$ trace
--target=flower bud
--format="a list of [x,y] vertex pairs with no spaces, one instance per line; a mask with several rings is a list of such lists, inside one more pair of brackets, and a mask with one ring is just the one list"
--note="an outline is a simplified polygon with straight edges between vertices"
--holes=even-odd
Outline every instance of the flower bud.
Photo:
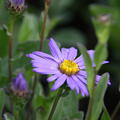
[[22,73],[20,73],[15,77],[17,78],[12,79],[11,85],[11,89],[14,94],[21,97],[25,97],[29,92],[27,82],[24,77]]
[[18,14],[22,13],[26,7],[25,4],[25,0],[8,0],[8,8],[12,10],[14,12]]

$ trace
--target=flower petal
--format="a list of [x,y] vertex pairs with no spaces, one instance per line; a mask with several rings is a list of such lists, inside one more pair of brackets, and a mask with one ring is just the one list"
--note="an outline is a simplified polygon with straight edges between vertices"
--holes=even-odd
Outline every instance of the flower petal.
[[55,41],[51,38],[49,43],[49,47],[52,55],[56,58],[57,58],[61,60],[62,59],[62,55],[60,50]]
[[33,71],[41,74],[55,74],[59,72],[58,70],[54,70],[43,68],[39,69],[41,68],[34,68]]
[[82,76],[80,75],[76,75],[79,80],[85,84],[87,84],[87,80]]
[[65,81],[67,78],[68,77],[64,74],[58,78],[54,84],[52,88],[52,90],[56,90],[57,89],[62,85],[63,85]]
[[[98,84],[101,78],[101,76],[100,75],[96,75],[96,84]],[[107,83],[109,84],[107,85],[111,85],[111,83],[109,79]]]
[[54,63],[55,62],[49,61],[44,60],[42,61],[32,60],[31,62],[33,67],[37,68],[41,68],[39,69],[44,68],[57,70],[58,68],[58,64]]
[[85,83],[84,85],[75,75],[72,75],[72,77],[74,80],[78,85],[82,95],[84,95],[82,96],[88,95],[88,91],[86,85],[85,87]]
[[82,70],[81,69],[78,73],[78,75],[83,76],[85,78],[87,78],[87,72]]
[[38,56],[34,54],[30,53],[31,54],[27,54],[26,56],[33,59],[40,60],[41,60],[41,57]]
[[74,80],[72,77],[68,77],[67,80],[68,87],[70,87],[72,91],[73,90],[75,89],[77,94],[79,94],[80,90],[78,85]]
[[75,81],[70,77],[67,77],[67,83],[69,87],[73,90],[75,89],[76,85]]
[[51,59],[57,62],[59,60],[50,55],[43,52],[37,51],[34,52],[31,53],[33,54],[44,58]]
[[[81,66],[85,66],[84,60],[83,55],[81,55],[81,56],[74,60],[74,62],[76,62],[81,68]],[[94,62],[94,55],[95,51],[93,50],[88,50],[87,53],[88,53],[90,57],[92,62],[92,66],[95,67],[96,66]],[[110,63],[108,61],[104,61],[102,64]],[[84,68],[82,67],[81,69],[85,69],[85,67]]]
[[[84,60],[83,55],[79,55],[81,56],[76,59],[75,60],[76,63],[81,63],[81,61],[84,65]],[[87,51],[92,61],[93,61],[94,57],[94,50],[89,50]]]
[[66,48],[62,48],[61,50],[63,58],[63,59],[67,59],[69,51],[70,50]]
[[77,49],[76,49],[72,47],[69,49],[69,51],[67,59],[70,60],[74,60],[76,58],[77,54]]
[[49,82],[51,82],[55,80],[63,74],[59,72],[56,74],[51,76],[46,80]]
[[76,49],[72,47],[68,49],[64,48],[61,49],[62,54],[63,58],[63,59],[74,60],[76,58],[77,54],[77,49]]
[[44,58],[36,55],[32,53],[33,54],[30,54],[26,55],[34,60],[31,60],[32,66],[36,68],[43,69],[56,70],[58,69],[58,63],[54,60],[50,58]]

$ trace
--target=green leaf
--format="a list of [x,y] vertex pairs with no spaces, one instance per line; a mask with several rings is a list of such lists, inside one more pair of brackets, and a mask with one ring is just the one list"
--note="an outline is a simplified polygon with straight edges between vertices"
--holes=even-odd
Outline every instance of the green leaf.
[[[104,15],[104,16],[101,16],[98,18],[99,19],[99,21],[97,19],[93,19],[93,22],[96,30],[96,34],[100,43],[106,43],[109,37],[109,33],[110,33],[110,23],[104,23],[104,21],[102,21],[102,19],[104,19],[106,17],[107,20],[107,16],[109,16],[109,15],[106,15],[106,16]],[[100,21],[101,20],[101,21]],[[108,21],[109,22],[109,21]]]
[[78,120],[82,120],[83,118],[83,112],[78,111],[78,102],[77,95],[72,91],[71,91],[68,96],[60,98],[60,101],[59,101],[53,117],[53,120],[74,120],[72,119]]
[[32,41],[39,40],[39,35],[37,26],[38,22],[37,24],[37,19],[34,15],[30,14],[25,14],[22,24],[20,28],[20,29],[18,37],[18,41],[21,42]]
[[103,106],[103,113],[101,119],[102,120],[111,120],[108,112],[104,104]]
[[3,29],[0,29],[0,57],[4,57],[7,53],[7,49],[8,37],[6,33]]
[[0,88],[4,87],[9,83],[8,76],[8,62],[7,57],[3,57],[5,58],[0,59]]
[[99,83],[95,89],[95,91],[93,97],[93,103],[91,116],[91,120],[98,120],[100,114],[102,110],[103,105],[103,101],[105,93],[107,87],[107,83],[109,78],[109,74],[108,73],[104,73],[106,74],[103,74],[101,78]]
[[88,84],[87,84],[90,95],[92,94],[92,90],[94,85],[94,76],[95,76],[93,67],[92,66],[92,62],[89,55],[88,54],[86,48],[82,45],[78,45],[78,46],[80,49],[80,51],[83,56],[85,63],[87,74],[87,76]]
[[1,88],[0,91],[0,115],[1,115],[5,101],[5,94],[3,90]]
[[0,27],[4,25],[2,24],[7,24],[9,20],[9,12],[7,8],[6,1],[4,0],[0,0]]
[[105,44],[98,44],[96,47],[94,57],[94,61],[96,65],[96,70],[98,71],[102,65],[103,61],[105,61],[107,57],[107,48]]

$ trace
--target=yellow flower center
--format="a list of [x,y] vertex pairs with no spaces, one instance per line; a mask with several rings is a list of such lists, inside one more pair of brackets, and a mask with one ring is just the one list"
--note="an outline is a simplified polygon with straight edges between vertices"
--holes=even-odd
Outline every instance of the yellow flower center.
[[65,74],[70,75],[76,74],[79,70],[78,65],[74,62],[71,60],[65,60],[60,64],[59,68],[61,72]]

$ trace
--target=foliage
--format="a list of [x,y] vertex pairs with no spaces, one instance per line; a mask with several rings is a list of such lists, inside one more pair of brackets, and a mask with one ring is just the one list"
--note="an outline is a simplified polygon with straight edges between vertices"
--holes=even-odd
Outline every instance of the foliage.
[[[120,66],[119,59],[120,61],[120,53],[119,55],[120,48],[119,46],[120,42],[119,38],[120,24],[120,5],[120,0],[108,0],[108,3],[96,4],[88,5],[89,1],[90,0],[86,0],[85,2],[80,1],[78,2],[73,0],[63,0],[59,1],[53,0],[50,5],[46,22],[46,26],[44,38],[43,43],[43,47],[42,52],[49,53],[48,43],[50,37],[55,38],[59,46],[65,48],[74,47],[78,49],[78,56],[82,54],[85,62],[87,74],[87,87],[90,94],[90,99],[92,99],[92,105],[91,112],[89,120],[98,120],[100,117],[100,120],[110,120],[110,116],[108,110],[105,106],[104,102],[104,98],[107,87],[107,81],[114,77],[117,84],[120,78],[119,70]],[[46,82],[46,75],[43,81],[41,76],[37,75],[37,82],[36,89],[34,89],[35,74],[33,73],[32,68],[29,62],[30,60],[25,55],[34,51],[38,51],[40,47],[40,37],[44,20],[44,10],[42,12],[35,8],[33,8],[34,4],[29,6],[30,2],[26,1],[27,7],[24,13],[19,16],[13,14],[8,7],[7,2],[10,0],[0,0],[0,120],[2,120],[2,116],[6,120],[25,120],[26,118],[29,120],[47,120],[49,114],[54,100],[57,94],[55,90],[53,93],[50,89],[51,85]],[[53,120],[84,120],[86,114],[87,108],[84,108],[84,111],[79,111],[79,101],[83,99],[82,95],[78,95],[73,91],[68,90],[68,93],[64,96],[61,97],[56,108],[55,112],[53,116]],[[10,89],[11,83],[9,76],[9,62],[11,63],[12,67],[12,78],[14,78],[19,72],[23,72],[28,83],[29,89],[29,95],[26,97],[22,97],[14,95]],[[85,32],[90,28],[84,29],[87,23],[83,24],[86,20],[88,25],[88,20],[87,18],[88,14],[92,18],[91,21],[93,25],[93,30],[98,41],[95,47],[95,52],[93,60],[96,66],[94,67],[92,66],[92,62],[87,52],[87,48],[85,46],[89,43],[94,41],[88,39],[91,33]],[[107,73],[103,74],[99,83],[95,87],[95,76],[100,72],[109,71],[113,76],[109,78],[109,74]],[[9,41],[11,38],[13,40],[12,51],[12,58],[9,60]],[[110,64],[101,70],[102,64],[107,58],[111,59]],[[76,23],[74,23],[78,20],[72,21],[75,16],[75,20],[79,15],[81,13],[80,25]],[[14,21],[13,26],[13,31],[10,31],[10,20]],[[79,5],[79,2],[83,8],[77,9],[76,5]],[[48,91],[47,95],[44,94],[44,90]],[[89,13],[85,14],[89,7]],[[79,29],[79,25],[82,30],[81,32]],[[82,11],[84,7],[86,11]],[[118,83],[117,87],[115,86],[118,90]],[[84,19],[81,18],[84,16]],[[110,53],[108,50],[109,47]],[[89,34],[89,36],[86,35]]]

